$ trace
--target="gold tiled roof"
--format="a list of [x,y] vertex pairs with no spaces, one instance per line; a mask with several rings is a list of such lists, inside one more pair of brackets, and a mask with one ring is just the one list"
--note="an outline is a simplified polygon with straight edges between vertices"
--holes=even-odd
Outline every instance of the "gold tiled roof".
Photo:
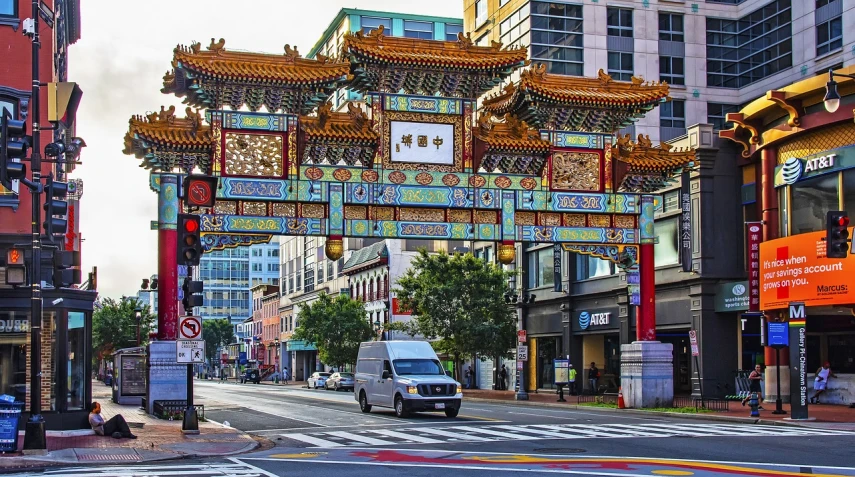
[[305,135],[307,139],[331,139],[351,141],[376,143],[378,138],[377,134],[370,126],[370,122],[364,112],[357,106],[352,103],[348,103],[348,112],[332,112],[329,102],[319,107],[316,116],[299,116],[299,123],[301,130]]
[[667,143],[662,143],[657,147],[653,147],[649,137],[638,135],[637,142],[633,142],[628,134],[618,138],[616,143],[611,149],[611,154],[613,158],[628,165],[629,171],[634,173],[643,172],[672,173],[681,168],[690,166],[695,159],[695,152],[691,149],[675,149]]
[[203,172],[207,172],[210,166],[210,156],[214,145],[210,126],[202,124],[202,115],[188,107],[185,118],[175,118],[175,106],[166,109],[162,107],[160,112],[147,114],[146,116],[134,115],[129,121],[129,129],[124,138],[123,154],[132,155],[143,160],[141,167],[166,172],[172,171],[177,167],[187,172],[191,171],[196,167],[200,168]]
[[539,128],[566,129],[594,132],[613,132],[630,123],[632,119],[642,116],[660,102],[668,99],[669,89],[667,83],[646,82],[634,76],[630,82],[615,81],[601,69],[597,78],[586,78],[546,73],[545,65],[539,64],[523,72],[518,83],[506,86],[503,91],[484,99],[482,108],[495,114],[513,113]]
[[476,138],[486,144],[488,150],[538,152],[548,152],[550,148],[550,142],[541,139],[539,132],[535,129],[530,127],[525,121],[521,121],[511,114],[505,114],[500,122],[493,121],[494,116],[489,113],[482,113],[478,121],[478,126],[474,131]]

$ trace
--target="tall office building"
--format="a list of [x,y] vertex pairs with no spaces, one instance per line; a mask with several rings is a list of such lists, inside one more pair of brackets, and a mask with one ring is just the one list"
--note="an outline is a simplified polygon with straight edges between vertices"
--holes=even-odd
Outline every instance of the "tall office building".
[[671,101],[648,113],[627,133],[649,135],[654,142],[670,140],[685,134],[687,124],[708,123],[723,130],[726,115],[771,90],[853,61],[853,38],[843,39],[843,28],[855,5],[843,6],[843,0],[711,0],[694,2],[653,0],[581,2],[575,1],[464,0],[464,26],[478,45],[489,45],[491,41],[501,41],[504,45],[527,46],[532,62],[545,64],[549,73],[593,77],[602,69],[617,80],[628,81],[633,75],[648,81],[664,81],[671,85]]
[[196,314],[204,319],[229,318],[233,324],[241,323],[251,315],[251,304],[250,287],[260,284],[279,285],[279,244],[275,238],[269,244],[258,244],[204,253],[196,274],[204,284],[203,306],[196,309]]

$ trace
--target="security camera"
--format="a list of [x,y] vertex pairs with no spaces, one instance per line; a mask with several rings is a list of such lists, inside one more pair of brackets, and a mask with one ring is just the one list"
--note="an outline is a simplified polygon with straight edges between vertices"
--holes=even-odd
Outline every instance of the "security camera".
[[58,298],[52,301],[53,306],[54,305],[57,305],[63,302],[63,298]]

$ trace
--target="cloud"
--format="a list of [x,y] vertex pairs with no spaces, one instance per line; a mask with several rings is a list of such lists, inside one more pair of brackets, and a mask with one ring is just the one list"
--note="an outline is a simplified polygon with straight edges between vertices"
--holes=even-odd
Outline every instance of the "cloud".
[[193,1],[187,0],[148,0],[144,2],[105,0],[88,0],[81,3],[82,39],[69,48],[69,79],[80,84],[84,94],[78,114],[78,133],[88,144],[82,155],[83,164],[70,175],[84,180],[81,214],[82,255],[84,271],[98,265],[100,294],[113,297],[135,294],[142,278],[157,273],[157,232],[150,230],[150,222],[157,219],[156,196],[148,187],[148,172],[140,168],[138,159],[122,154],[124,136],[131,116],[174,104],[181,112],[180,99],[160,93],[163,74],[169,69],[174,46],[198,41],[206,45],[212,37],[225,38],[227,48],[281,54],[284,44],[298,45],[301,52],[308,52],[340,9],[346,7],[383,11],[406,11],[410,13],[458,18],[462,16],[462,0],[436,0],[429,2],[403,2],[395,0],[363,0],[359,1],[327,0],[312,2],[281,0],[236,2],[224,0]]

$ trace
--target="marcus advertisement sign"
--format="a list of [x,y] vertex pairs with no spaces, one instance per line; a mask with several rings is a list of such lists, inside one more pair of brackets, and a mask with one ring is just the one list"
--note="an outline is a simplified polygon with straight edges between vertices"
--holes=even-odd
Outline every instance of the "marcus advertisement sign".
[[798,181],[845,169],[855,168],[855,147],[849,146],[803,157],[804,158],[794,157],[790,158],[775,168],[774,187],[780,187],[794,184]]

